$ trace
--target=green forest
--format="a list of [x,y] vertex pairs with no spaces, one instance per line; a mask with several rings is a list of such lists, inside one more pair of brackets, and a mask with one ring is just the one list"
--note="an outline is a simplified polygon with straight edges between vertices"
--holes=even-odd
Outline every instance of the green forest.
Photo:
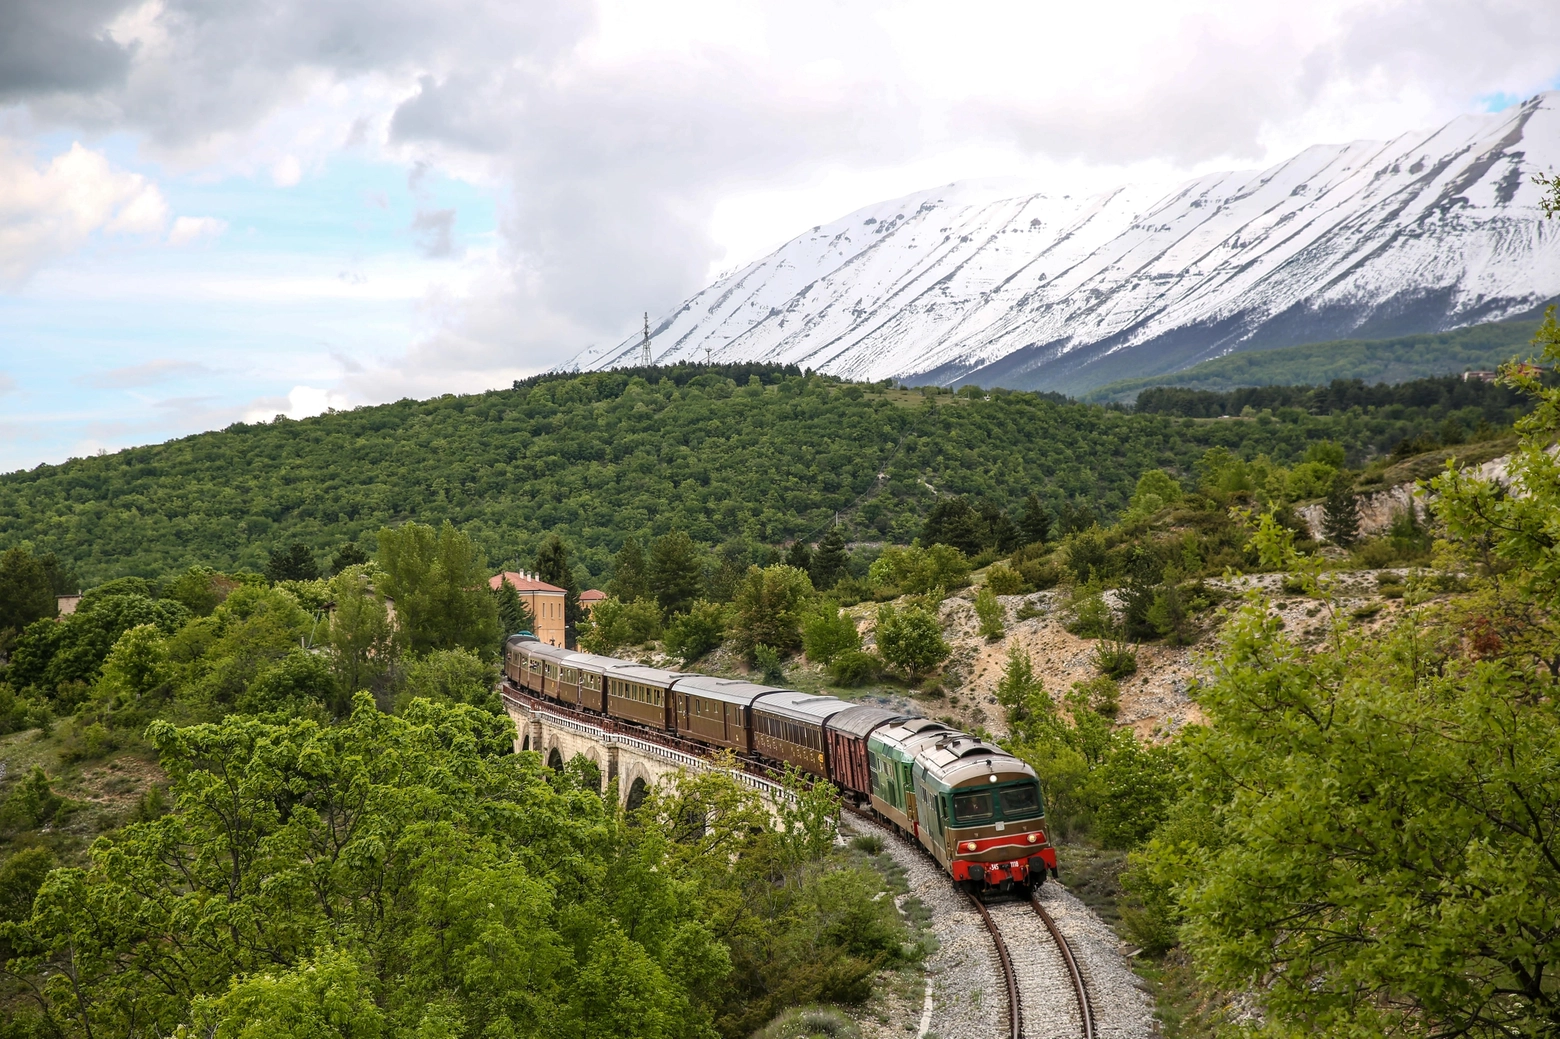
[[1340,444],[1356,465],[1421,435],[1439,435],[1449,422],[1466,436],[1514,417],[1520,409],[1465,402],[1363,404],[1322,415],[1283,406],[1227,420],[1140,413],[1031,393],[860,385],[782,368],[744,365],[735,370],[692,368],[543,376],[485,394],[400,402],[310,418],[248,425],[0,476],[0,545],[28,544],[88,585],[116,576],[160,577],[196,565],[259,571],[273,552],[298,543],[323,562],[350,541],[371,552],[378,529],[412,520],[434,524],[448,520],[470,535],[494,568],[528,561],[550,534],[567,539],[580,586],[604,581],[624,540],[684,531],[700,545],[771,546],[816,538],[838,520],[851,541],[908,543],[939,496],[967,496],[1012,513],[1033,493],[1058,517],[1068,510],[1112,518],[1126,508],[1140,473],[1158,467],[1187,477],[1210,447],[1289,465],[1320,440]]
[[1525,319],[1481,324],[1442,333],[1429,333],[1377,340],[1341,340],[1264,350],[1240,351],[1172,373],[1147,378],[1120,380],[1087,392],[1083,399],[1094,401],[1131,401],[1147,388],[1169,386],[1220,392],[1250,386],[1325,384],[1339,379],[1388,384],[1473,370],[1493,370],[1513,357],[1526,358],[1539,321]]

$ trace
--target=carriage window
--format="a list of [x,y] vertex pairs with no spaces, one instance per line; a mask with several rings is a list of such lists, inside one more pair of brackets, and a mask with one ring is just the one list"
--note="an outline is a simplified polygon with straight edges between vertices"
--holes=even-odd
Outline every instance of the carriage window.
[[1005,787],[999,790],[1002,811],[1005,818],[1018,818],[1038,813],[1040,809],[1040,803],[1038,787],[1035,783],[1023,783],[1017,785]]
[[979,789],[971,791],[954,793],[953,800],[954,822],[959,823],[967,823],[987,820],[992,818],[994,814],[993,796],[991,790]]

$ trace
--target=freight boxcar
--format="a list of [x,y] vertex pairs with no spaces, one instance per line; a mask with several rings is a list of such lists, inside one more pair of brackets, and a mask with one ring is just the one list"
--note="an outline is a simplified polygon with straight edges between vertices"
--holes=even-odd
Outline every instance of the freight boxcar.
[[699,741],[749,754],[753,749],[751,710],[754,701],[763,696],[790,691],[732,679],[725,679],[702,675],[686,675],[676,680],[673,690],[675,723],[680,734]]
[[833,697],[811,695],[791,690],[766,695],[754,701],[752,709],[753,750],[762,756],[790,764],[822,778],[830,777],[823,727],[827,719],[852,705]]
[[866,742],[872,733],[885,725],[907,721],[907,717],[901,712],[868,705],[853,705],[832,716],[825,725],[824,735],[831,776],[859,804],[865,803],[871,791],[871,778]]

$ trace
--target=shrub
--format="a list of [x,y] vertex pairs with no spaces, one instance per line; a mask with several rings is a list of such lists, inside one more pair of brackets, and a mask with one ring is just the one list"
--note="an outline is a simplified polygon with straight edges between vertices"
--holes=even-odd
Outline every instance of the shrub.
[[763,680],[767,683],[777,685],[784,681],[784,666],[778,651],[771,647],[760,644],[754,647],[753,655],[756,666],[760,673]]
[[880,661],[875,655],[858,649],[843,652],[835,657],[830,666],[831,680],[837,685],[847,687],[860,686],[870,681],[876,676]]
[[1101,675],[1085,681],[1075,682],[1067,695],[1066,701],[1076,717],[1078,711],[1086,711],[1104,718],[1114,718],[1119,712],[1119,686],[1114,679],[1106,675]]
[[803,628],[803,647],[809,660],[826,666],[842,653],[860,648],[861,638],[853,619],[839,611],[832,603],[825,603],[820,610],[805,621]]
[[700,600],[695,602],[688,612],[673,619],[665,630],[663,641],[667,651],[681,658],[686,666],[718,647],[724,639],[726,628],[725,611],[720,604]]
[[1066,607],[1066,630],[1080,638],[1102,638],[1110,632],[1112,625],[1112,615],[1097,584],[1076,588],[1072,599]]
[[1030,559],[1019,563],[1017,569],[1022,578],[1027,585],[1037,591],[1045,590],[1055,586],[1061,581],[1062,571],[1055,563],[1048,559]]
[[939,588],[947,590],[968,585],[971,563],[961,551],[948,545],[936,544],[929,549],[913,544],[907,547],[888,546],[868,570],[868,581],[875,588],[897,588],[901,593],[920,594]]
[[60,752],[60,760],[65,763],[102,758],[118,747],[118,742],[110,731],[100,722],[94,722],[82,728],[79,717]]
[[1018,608],[1015,613],[1015,619],[1019,621],[1043,617],[1046,612],[1038,602],[1031,600],[1025,600]]
[[979,622],[979,635],[994,642],[1005,634],[1005,611],[994,592],[988,586],[983,588],[977,596],[974,606]]
[[860,1033],[853,1021],[840,1011],[831,1008],[817,1007],[788,1009],[754,1035],[753,1039],[857,1039]]
[[913,683],[922,673],[935,667],[947,658],[952,650],[943,639],[936,618],[926,609],[913,607],[900,611],[886,605],[879,609],[876,630],[877,645],[883,660],[889,665],[902,669]]
[[867,834],[855,836],[850,842],[850,846],[867,854],[873,856],[880,854],[884,848],[884,842],[881,836]]
[[1114,639],[1103,639],[1095,646],[1094,661],[1101,674],[1111,679],[1120,679],[1136,672],[1138,665],[1136,648],[1126,642]]
[[498,668],[467,649],[437,650],[407,665],[403,678],[402,703],[418,697],[445,702],[463,703],[484,707],[494,713],[503,713],[494,689],[499,679]]
[[995,595],[1011,595],[1018,594],[1024,589],[1025,579],[1021,573],[1006,563],[998,562],[989,567],[986,572],[986,585]]

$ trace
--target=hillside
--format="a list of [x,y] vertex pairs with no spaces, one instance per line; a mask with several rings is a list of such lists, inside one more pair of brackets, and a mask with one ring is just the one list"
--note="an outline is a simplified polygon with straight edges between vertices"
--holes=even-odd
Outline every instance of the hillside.
[[[559,533],[568,541],[582,581],[603,575],[626,536],[680,529],[707,546],[739,538],[758,546],[818,535],[837,515],[855,540],[909,542],[927,509],[938,495],[973,495],[1012,511],[1033,491],[1058,515],[1066,505],[1111,517],[1124,507],[1140,472],[1156,466],[1187,474],[1210,446],[1292,462],[1316,439],[1336,440],[1357,461],[1388,450],[1403,438],[1440,428],[1448,409],[1391,407],[1312,416],[1293,408],[1247,421],[1208,421],[1118,410],[1032,393],[886,389],[779,369],[685,367],[634,374],[614,372],[538,378],[484,394],[399,402],[306,419],[248,425],[0,476],[0,547],[25,542],[55,553],[89,583],[120,574],[158,575],[196,564],[260,569],[271,551],[301,540],[321,557],[353,538],[372,550],[375,531],[406,520],[452,521],[468,531],[493,565],[529,565],[544,534]],[[1463,424],[1473,430],[1481,417],[1474,408]]]
[[[662,363],[713,360],[785,362],[853,378],[1042,389],[1078,394],[1122,378],[1164,374],[1230,353],[1346,338],[1385,338],[1516,318],[1560,294],[1560,258],[1532,176],[1560,164],[1560,92],[1550,92],[1497,114],[1471,115],[1385,141],[1318,144],[1266,170],[1212,173],[1167,191],[1160,186],[1123,186],[1091,196],[1005,192],[976,184],[951,184],[874,205],[808,231],[687,300],[652,330],[652,350]],[[636,335],[618,345],[584,352],[571,365],[595,370],[632,362],[641,347]]]
[[1529,356],[1538,321],[1523,320],[1486,323],[1448,332],[1422,334],[1378,340],[1343,340],[1229,354],[1170,374],[1112,382],[1082,395],[1081,400],[1131,402],[1145,388],[1170,386],[1207,391],[1225,391],[1245,387],[1284,385],[1319,385],[1339,379],[1378,383],[1394,383],[1469,370],[1491,370],[1511,358]]

